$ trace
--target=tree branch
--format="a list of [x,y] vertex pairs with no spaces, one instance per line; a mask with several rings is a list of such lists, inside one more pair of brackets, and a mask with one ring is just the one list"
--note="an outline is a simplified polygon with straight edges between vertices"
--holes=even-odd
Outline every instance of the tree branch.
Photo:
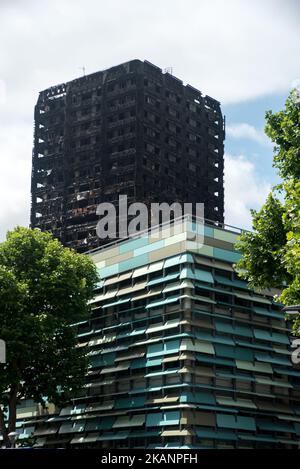
[[19,383],[12,385],[9,395],[9,403],[8,401],[9,412],[8,429],[8,433],[13,432],[15,432],[16,424],[16,415],[17,395],[19,387]]
[[4,416],[2,408],[0,406],[0,431],[2,434],[3,438],[3,442],[6,447],[10,447],[11,446],[10,441],[8,435],[8,430],[5,424]]

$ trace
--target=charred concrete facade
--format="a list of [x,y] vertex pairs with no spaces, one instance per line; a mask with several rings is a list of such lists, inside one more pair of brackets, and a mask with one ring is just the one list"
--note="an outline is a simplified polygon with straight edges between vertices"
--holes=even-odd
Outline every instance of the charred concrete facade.
[[185,85],[177,78],[146,61],[133,60],[126,63],[45,90],[40,93],[35,110],[35,129],[32,174],[32,195],[31,226],[53,232],[64,244],[82,252],[96,247],[101,243],[96,234],[96,225],[99,218],[96,213],[96,206],[103,201],[117,203],[120,194],[127,194],[129,203],[137,201],[149,204],[153,202],[205,203],[205,218],[218,222],[223,222],[224,202],[223,180],[224,122],[219,102],[207,96],[202,96],[201,92],[189,85]]

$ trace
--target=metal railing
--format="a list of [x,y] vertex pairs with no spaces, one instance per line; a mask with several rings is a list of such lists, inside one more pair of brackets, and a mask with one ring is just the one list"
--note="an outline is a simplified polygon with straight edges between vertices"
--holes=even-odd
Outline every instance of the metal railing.
[[244,232],[249,231],[240,228],[217,221],[215,221],[205,218],[198,217],[194,215],[184,215],[180,217],[175,218],[172,220],[165,222],[144,230],[139,231],[133,234],[123,238],[116,239],[112,241],[99,246],[93,249],[86,251],[85,254],[90,254],[107,249],[111,248],[113,246],[118,245],[143,236],[149,234],[157,229],[162,230],[166,226],[172,226],[181,221],[182,223],[187,222],[195,222],[204,225],[214,227],[214,228],[240,235]]

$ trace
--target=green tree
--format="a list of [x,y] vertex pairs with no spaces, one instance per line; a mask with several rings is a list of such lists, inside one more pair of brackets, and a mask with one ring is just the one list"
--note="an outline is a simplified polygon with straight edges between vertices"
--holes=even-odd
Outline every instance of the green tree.
[[[300,304],[300,98],[298,90],[292,90],[286,102],[284,109],[276,113],[269,110],[266,114],[266,133],[275,145],[273,165],[277,168],[283,182],[273,189],[260,211],[252,211],[253,225],[253,232],[244,232],[237,243],[237,247],[243,256],[236,266],[243,278],[249,281],[250,285],[255,288],[278,287],[283,291],[278,300],[287,305]],[[298,317],[294,323],[294,333],[298,333],[300,322]]]
[[94,289],[98,279],[96,268],[88,256],[78,254],[73,250],[63,247],[59,241],[53,238],[51,234],[21,227],[17,227],[14,231],[8,232],[6,241],[0,244],[0,338],[6,342],[7,359],[5,364],[0,364],[0,429],[5,444],[9,446],[8,433],[15,431],[16,419],[16,407],[22,398],[31,399],[45,406],[47,401],[59,405],[68,401],[83,384],[87,364],[86,349],[76,347],[76,333],[71,324],[87,318],[90,310],[88,302],[93,296]]

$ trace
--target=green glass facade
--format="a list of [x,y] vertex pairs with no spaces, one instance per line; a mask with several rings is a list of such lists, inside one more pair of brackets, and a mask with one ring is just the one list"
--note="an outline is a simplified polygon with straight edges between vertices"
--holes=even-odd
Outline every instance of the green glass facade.
[[89,321],[75,325],[78,331],[78,346],[87,346],[90,363],[85,386],[71,405],[59,411],[53,407],[48,415],[39,415],[31,402],[20,408],[18,426],[21,439],[32,433],[36,438],[36,447],[55,447],[59,446],[117,448],[137,447],[148,448],[262,448],[297,447],[300,439],[300,369],[291,363],[290,334],[279,305],[273,302],[271,292],[259,293],[249,290],[247,284],[238,278],[232,266],[241,256],[233,249],[237,234],[232,231],[185,220],[175,234],[164,234],[161,240],[146,234],[105,247],[90,254],[99,269],[101,279],[92,304],[93,310]]

